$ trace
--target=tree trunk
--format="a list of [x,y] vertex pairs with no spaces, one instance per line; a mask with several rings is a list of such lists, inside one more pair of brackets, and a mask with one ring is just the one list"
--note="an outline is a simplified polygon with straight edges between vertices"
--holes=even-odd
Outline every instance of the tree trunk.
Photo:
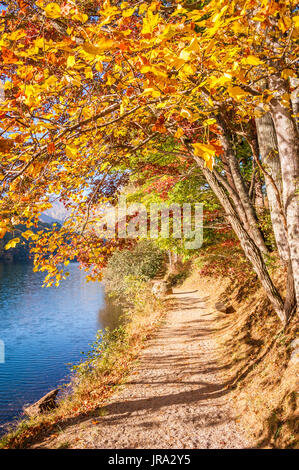
[[255,119],[256,123],[259,150],[261,157],[262,164],[266,171],[273,179],[279,193],[277,197],[273,184],[268,175],[265,174],[265,181],[273,230],[280,259],[285,263],[287,263],[290,257],[286,230],[283,222],[284,218],[284,214],[281,211],[280,204],[277,198],[279,195],[281,200],[282,189],[281,176],[281,171],[279,158],[275,131],[273,122],[270,113],[266,113],[262,116]]
[[204,167],[204,163],[202,159],[193,155],[194,159],[202,170],[205,177],[208,183],[220,202],[225,211],[229,221],[232,227],[239,239],[242,247],[246,256],[251,263],[255,271],[258,276],[270,302],[281,321],[285,324],[287,319],[284,308],[284,304],[280,295],[273,283],[270,277],[261,252],[260,250],[251,238],[243,226],[229,198],[213,172]]
[[255,176],[254,189],[254,195],[255,193],[254,201],[254,205],[256,209],[257,214],[260,214],[264,209],[264,199],[262,189],[261,177],[260,176],[258,172]]
[[293,90],[292,89],[291,97],[292,109],[294,117],[295,118],[293,118],[296,124],[297,129],[299,132],[299,78],[295,77],[290,77],[290,84]]
[[249,227],[249,231],[253,239],[258,247],[260,248],[261,252],[267,254],[268,250],[258,225],[257,219],[252,205],[249,196],[248,191],[245,185],[244,181],[240,172],[238,162],[236,158],[233,150],[230,143],[227,129],[225,124],[221,117],[217,115],[217,121],[218,125],[222,132],[220,136],[220,140],[230,167],[231,172],[237,192],[239,196],[245,212],[248,221]]
[[286,293],[286,297],[285,301],[284,308],[286,315],[287,318],[289,318],[296,308],[297,303],[296,301],[296,297],[292,267],[291,259],[289,259],[287,267],[287,272]]
[[[298,136],[298,132],[294,121],[291,116],[290,108],[285,107],[280,100],[280,95],[271,100],[270,104],[271,108],[271,112],[276,132],[279,155],[281,166],[283,203],[287,226],[287,235],[293,273],[297,304],[299,304],[299,199],[298,195],[299,183],[299,155],[298,151],[299,147]],[[278,76],[271,76],[269,81],[270,89],[275,91],[281,95],[288,92],[288,88],[287,83]]]

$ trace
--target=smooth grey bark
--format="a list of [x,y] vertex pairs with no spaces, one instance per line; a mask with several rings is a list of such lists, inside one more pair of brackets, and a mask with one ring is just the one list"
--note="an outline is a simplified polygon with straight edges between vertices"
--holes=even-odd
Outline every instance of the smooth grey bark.
[[278,291],[274,285],[271,279],[264,261],[261,251],[257,246],[244,227],[239,218],[237,213],[223,187],[216,177],[215,174],[206,168],[202,159],[193,155],[194,159],[202,170],[206,180],[217,197],[220,203],[224,209],[227,217],[234,231],[238,237],[245,254],[247,258],[251,263],[263,287],[270,302],[281,321],[285,324],[287,319],[284,308],[284,303]]
[[294,118],[293,118],[296,124],[297,129],[299,130],[299,78],[295,77],[290,77],[290,84],[293,90],[291,94],[292,111],[293,111]]
[[[284,262],[287,263],[290,257],[286,229],[283,222],[285,215],[282,213],[280,205],[282,200],[278,201],[278,196],[281,200],[282,189],[281,172],[280,162],[278,152],[276,136],[274,125],[270,113],[266,112],[260,117],[255,119],[258,139],[259,151],[261,158],[262,164],[266,171],[265,178],[266,188],[270,212],[274,235],[280,259]],[[274,190],[273,181],[279,193],[279,194]],[[271,180],[268,175],[272,177],[273,183]]]
[[[276,211],[278,212],[276,236],[279,229],[282,230],[286,238],[285,245],[281,245],[281,249],[286,251],[286,258],[283,262],[287,268],[286,294],[284,307],[286,318],[288,319],[295,309],[297,304],[294,286],[294,281],[289,247],[287,237],[287,227],[286,220],[281,201],[281,195],[278,188],[275,183],[275,181],[271,174],[266,171],[264,166],[261,165],[259,161],[259,154],[260,152],[257,138],[252,135],[250,140],[248,141],[253,153],[254,160],[266,176],[275,197],[274,206]],[[274,134],[271,136],[275,138],[275,132],[273,127]],[[279,172],[275,175],[279,177]],[[281,187],[281,182],[279,186]],[[272,218],[273,220],[273,213]]]
[[299,197],[298,193],[299,189],[299,146],[298,131],[294,120],[291,115],[292,110],[281,103],[279,96],[288,92],[288,85],[280,76],[272,75],[269,80],[269,86],[271,90],[275,91],[276,95],[270,102],[271,113],[276,132],[281,168],[283,205],[286,218],[288,243],[289,247],[296,295],[297,303],[299,306]]

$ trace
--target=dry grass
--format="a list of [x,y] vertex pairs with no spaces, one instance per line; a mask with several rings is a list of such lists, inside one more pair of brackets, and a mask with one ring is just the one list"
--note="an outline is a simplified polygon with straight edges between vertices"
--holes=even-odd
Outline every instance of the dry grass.
[[[210,302],[223,301],[234,307],[235,312],[230,314],[219,313],[219,322],[216,336],[223,353],[222,367],[225,378],[230,381],[231,387],[234,391],[234,398],[240,423],[255,440],[257,447],[270,448],[299,448],[298,394],[299,390],[298,373],[298,364],[294,364],[290,360],[291,349],[290,344],[299,334],[297,317],[293,317],[286,328],[282,328],[281,324],[272,310],[256,278],[252,277],[248,281],[241,284],[238,279],[234,280],[226,278],[206,278],[194,273],[185,285],[197,287],[208,295]],[[274,277],[278,286],[283,290],[283,280],[285,276],[283,270],[277,270]]]

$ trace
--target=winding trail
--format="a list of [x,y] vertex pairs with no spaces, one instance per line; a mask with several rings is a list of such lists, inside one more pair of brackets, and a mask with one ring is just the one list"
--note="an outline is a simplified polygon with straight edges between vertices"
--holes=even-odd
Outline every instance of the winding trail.
[[217,331],[217,312],[208,306],[208,297],[196,290],[189,291],[185,289],[174,293],[176,305],[168,314],[165,321],[153,339],[149,340],[141,355],[139,364],[122,387],[114,394],[104,409],[103,416],[95,418],[87,418],[82,422],[71,425],[63,431],[62,435],[36,447],[56,447],[65,443],[72,448],[200,448],[249,448],[250,444],[235,419],[227,385],[223,379],[218,361],[221,353],[215,338]]

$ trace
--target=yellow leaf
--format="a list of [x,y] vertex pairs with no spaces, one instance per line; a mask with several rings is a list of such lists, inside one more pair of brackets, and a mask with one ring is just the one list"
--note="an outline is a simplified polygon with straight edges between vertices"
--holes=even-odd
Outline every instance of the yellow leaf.
[[174,137],[178,138],[179,139],[184,133],[183,129],[180,128],[179,127],[174,135]]
[[147,73],[151,71],[151,67],[147,65],[146,66],[142,66],[140,70],[141,73]]
[[74,158],[76,156],[77,152],[77,147],[73,145],[67,145],[66,148],[66,155],[70,158]]
[[80,21],[81,23],[85,23],[88,19],[88,15],[86,14],[80,13],[78,13],[74,15],[73,14],[72,19]]
[[189,53],[187,49],[183,49],[180,54],[179,57],[181,59],[185,61],[189,60],[190,58],[190,51]]
[[242,59],[241,62],[245,64],[252,65],[258,65],[263,64],[263,61],[262,61],[257,57],[253,55],[248,55],[247,57]]
[[146,88],[143,93],[143,95],[147,96],[148,95],[149,95],[155,98],[161,96],[161,95],[160,91],[156,90],[152,88]]
[[227,74],[218,78],[213,76],[212,75],[209,79],[210,87],[213,88],[214,88],[225,85],[226,83],[231,82],[231,76],[227,76],[229,75]]
[[190,119],[192,118],[192,116],[191,112],[186,109],[182,109],[180,113],[181,116],[185,118]]
[[142,34],[148,34],[152,33],[154,29],[158,24],[160,20],[160,18],[159,14],[153,14],[153,12],[149,10],[146,17],[143,18],[143,27],[141,33]]
[[234,21],[236,22],[232,23],[230,27],[231,29],[235,34],[244,33],[246,30],[243,24],[238,21]]
[[210,157],[215,155],[216,151],[215,147],[213,145],[209,144],[197,143],[192,144],[192,145],[194,148],[194,154],[197,156],[199,156],[204,157],[202,156],[207,155]]
[[146,3],[144,3],[140,5],[139,10],[139,14],[141,15],[147,10],[148,6]]
[[228,89],[227,90],[230,96],[237,100],[241,100],[248,96],[248,93],[238,86],[233,86],[235,87],[228,87]]
[[266,20],[266,16],[258,15],[254,16],[252,19],[255,21],[264,22]]
[[214,159],[216,152],[216,150],[214,146],[210,144],[194,143],[196,144],[192,144],[192,145],[194,149],[194,154],[204,159],[205,163],[205,165],[211,172],[213,169],[214,163]]
[[214,162],[214,157],[211,157],[210,159],[205,162],[206,167],[211,171],[213,170]]
[[68,55],[67,64],[67,68],[70,68],[74,66],[75,62],[75,57],[74,55],[70,55],[69,57]]
[[281,101],[284,106],[289,107],[290,107],[290,94],[288,93],[283,93],[285,94],[281,95]]
[[100,61],[96,63],[95,67],[97,71],[102,72],[103,70],[103,65],[101,61]]
[[5,245],[5,250],[7,250],[11,248],[14,248],[20,241],[20,239],[19,238],[15,238],[11,240]]
[[43,49],[45,44],[45,42],[44,37],[41,37],[36,39],[34,44],[35,44],[36,47]]
[[0,226],[0,238],[3,238],[5,235],[7,231],[5,228],[1,228]]
[[24,232],[23,231],[22,235],[27,241],[30,237],[34,236],[34,233],[32,231],[28,230]]
[[45,11],[47,16],[53,19],[59,18],[61,15],[61,10],[60,6],[56,3],[51,2],[45,7]]
[[[177,7],[178,8],[174,11],[175,12],[170,15],[172,16],[176,16],[176,15],[189,13],[188,10],[184,9],[180,3]],[[202,17],[202,14],[201,15]]]
[[93,73],[91,67],[90,67],[86,69],[85,70],[85,77],[88,79],[93,79]]
[[183,71],[185,75],[191,75],[195,73],[195,69],[189,64],[185,64],[182,70]]
[[210,118],[206,120],[202,123],[205,125],[211,125],[216,123],[217,122],[216,119],[212,118]]
[[197,40],[197,38],[193,38],[190,44],[185,50],[189,51],[190,52],[200,52],[201,49],[199,44]]
[[278,26],[279,28],[283,33],[290,29],[292,25],[292,20],[288,17],[284,16],[280,18],[278,22]]
[[103,51],[110,49],[114,46],[115,46],[115,42],[113,40],[109,40],[103,39],[99,44],[95,46],[87,42],[82,45],[83,50],[89,54],[93,55],[97,55],[103,53]]
[[132,16],[135,10],[135,7],[128,9],[123,11],[122,16],[124,17],[128,17]]

